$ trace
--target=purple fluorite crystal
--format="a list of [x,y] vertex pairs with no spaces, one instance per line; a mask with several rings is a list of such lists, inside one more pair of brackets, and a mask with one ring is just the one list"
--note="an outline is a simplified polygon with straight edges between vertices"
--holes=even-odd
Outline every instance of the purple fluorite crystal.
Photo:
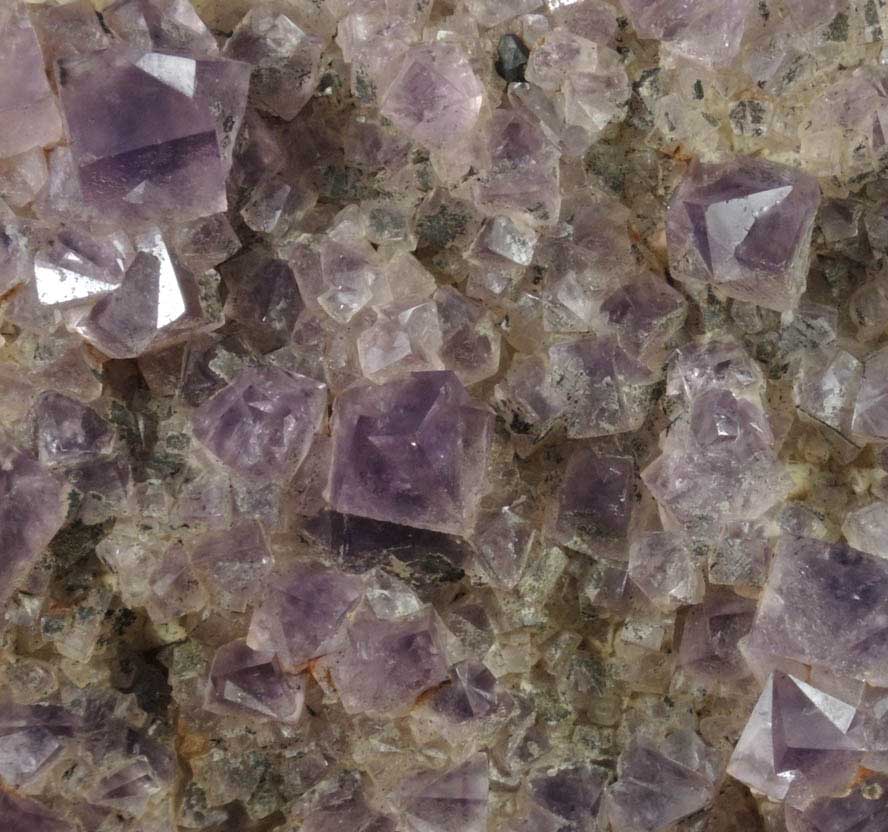
[[729,296],[781,311],[793,309],[805,289],[809,260],[811,233],[819,202],[819,188],[815,180],[803,173],[771,163],[741,157],[725,164],[694,164],[673,195],[669,209],[667,230],[671,275],[682,281],[708,283]]
[[888,619],[888,560],[858,551],[844,544],[832,544],[820,540],[786,537],[782,541],[768,579],[750,636],[749,646],[765,653],[809,664],[829,667],[839,674],[866,679],[872,684],[883,686],[888,684],[886,628]]
[[41,395],[36,404],[35,417],[37,435],[38,457],[43,464],[52,465],[77,463],[105,454],[110,450],[113,439],[112,427],[92,409],[69,397],[61,394],[48,392]]
[[807,795],[806,788],[814,787],[828,792],[842,788],[851,782],[867,747],[867,730],[864,718],[855,706],[796,677],[776,670],[769,678],[731,757],[728,773],[774,800],[803,800]]
[[406,54],[401,69],[384,94],[380,112],[419,143],[435,147],[441,147],[465,134],[475,125],[481,110],[484,88],[476,76],[468,59],[459,47],[443,43],[415,47]]
[[107,218],[171,222],[191,219],[227,209],[225,181],[231,144],[244,111],[250,67],[242,63],[219,59],[201,59],[119,47],[59,61],[58,83],[84,200]]
[[114,0],[103,12],[103,19],[112,32],[131,46],[150,51],[211,56],[219,52],[214,36],[200,18],[189,0]]
[[198,408],[193,417],[193,427],[196,438],[221,461],[240,474],[254,478],[286,479],[294,474],[306,456],[315,434],[320,428],[326,412],[326,389],[324,385],[307,378],[270,367],[244,370],[226,387]]
[[75,827],[51,813],[40,803],[12,792],[2,791],[0,795],[0,820],[8,830],[27,830],[27,832],[75,832]]
[[315,563],[307,562],[292,567],[270,585],[252,619],[247,642],[253,649],[274,651],[287,669],[294,669],[338,646],[337,639],[345,624],[347,614],[355,607],[364,592],[360,578]]
[[332,506],[340,512],[444,532],[464,535],[472,525],[478,499],[485,489],[485,468],[491,438],[492,414],[473,402],[454,374],[447,372],[412,373],[403,379],[378,386],[364,385],[347,390],[337,399],[333,419],[334,451],[328,498]]
[[68,488],[32,457],[17,448],[0,434],[0,551],[4,552],[0,564],[0,602],[6,602],[20,584],[29,569],[65,521],[67,510]]
[[567,466],[561,486],[548,514],[544,530],[547,537],[554,542],[595,557],[617,560],[628,559],[628,535],[634,511],[636,487],[636,473],[633,461],[626,457],[600,455],[590,450],[582,449],[572,456]]
[[447,664],[438,623],[432,611],[426,610],[406,617],[390,620],[377,618],[370,610],[363,610],[349,622],[344,646],[319,661],[319,671],[329,673],[345,711],[350,714],[391,715],[403,713],[413,705],[419,695],[447,679]]
[[395,799],[403,815],[407,830],[415,832],[485,832],[487,825],[488,803],[488,761],[485,754],[476,754],[457,767],[446,771],[422,771],[410,776],[399,784]]
[[39,148],[56,143],[62,137],[62,125],[57,106],[45,73],[43,58],[36,34],[29,20],[25,5],[17,0],[11,0],[0,9],[0,114],[0,159],[14,156],[35,147]]
[[634,741],[621,756],[618,765],[618,779],[607,791],[607,811],[611,824],[617,829],[635,832],[664,832],[677,822],[699,811],[712,801],[719,772],[717,754],[692,733],[683,731],[674,733],[658,747],[643,740]]
[[206,700],[207,709],[222,714],[246,715],[251,717],[289,723],[296,723],[301,716],[304,700],[303,686],[300,677],[284,675],[274,653],[253,650],[241,639],[219,647],[214,657],[210,671]]

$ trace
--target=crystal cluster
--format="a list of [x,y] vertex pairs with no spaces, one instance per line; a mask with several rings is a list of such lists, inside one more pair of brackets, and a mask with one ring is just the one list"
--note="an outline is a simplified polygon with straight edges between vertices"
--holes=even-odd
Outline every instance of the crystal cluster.
[[878,832],[888,829],[888,276],[888,12],[881,1],[844,0],[1,0],[0,18],[0,828],[26,832]]

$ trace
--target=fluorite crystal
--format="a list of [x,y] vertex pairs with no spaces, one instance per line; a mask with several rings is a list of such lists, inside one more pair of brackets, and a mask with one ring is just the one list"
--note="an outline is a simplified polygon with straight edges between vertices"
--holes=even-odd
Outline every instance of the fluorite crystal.
[[237,61],[179,56],[127,47],[118,47],[80,57],[62,59],[58,66],[59,89],[80,186],[86,203],[110,219],[144,221],[182,221],[226,210],[225,180],[232,144],[243,115],[250,67]]
[[36,34],[29,20],[25,5],[17,0],[12,0],[0,10],[0,93],[0,112],[3,116],[0,126],[0,158],[6,158],[20,154],[33,148],[42,148],[58,142],[62,136],[62,125],[58,107],[44,71],[43,58]]
[[458,534],[468,531],[477,509],[477,499],[484,493],[486,461],[491,439],[492,415],[474,403],[455,376],[451,372],[414,373],[378,387],[363,385],[346,390],[337,400],[332,425],[334,448],[328,498],[334,509],[345,513],[439,531]]
[[326,412],[326,390],[324,384],[271,367],[259,369],[247,369],[240,373],[231,384],[212,397],[195,412],[193,419],[194,434],[218,459],[239,473],[249,477],[282,479],[296,471],[308,452],[315,434],[319,429]]
[[670,264],[673,276],[681,280],[707,283],[731,297],[782,311],[794,309],[805,288],[813,223],[819,202],[819,190],[816,180],[802,172],[757,160],[741,158],[724,164],[698,164],[693,166],[677,188],[670,202],[667,228]]
[[464,135],[474,126],[480,114],[483,98],[483,86],[476,76],[467,57],[458,46],[441,43],[415,47],[406,53],[400,71],[388,87],[381,102],[380,112],[416,141],[426,146],[439,147]]

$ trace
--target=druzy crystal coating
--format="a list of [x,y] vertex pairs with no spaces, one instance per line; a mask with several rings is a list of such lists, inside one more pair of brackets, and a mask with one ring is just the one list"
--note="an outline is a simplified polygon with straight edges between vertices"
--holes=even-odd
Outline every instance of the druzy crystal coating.
[[878,832],[888,829],[888,94],[888,14],[880,1],[823,0],[0,0],[0,828],[23,832]]

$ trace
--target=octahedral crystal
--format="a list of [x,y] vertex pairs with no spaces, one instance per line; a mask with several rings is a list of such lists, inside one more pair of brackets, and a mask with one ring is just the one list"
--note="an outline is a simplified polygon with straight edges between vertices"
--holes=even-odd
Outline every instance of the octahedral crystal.
[[598,558],[625,561],[628,557],[628,539],[634,511],[636,487],[636,473],[633,461],[627,457],[599,455],[589,450],[580,450],[570,458],[558,493],[549,510],[544,528],[547,538],[556,543]]
[[321,383],[271,367],[244,370],[226,387],[198,408],[193,417],[194,436],[222,462],[244,476],[259,478],[283,478],[295,472],[307,454],[314,436],[320,427],[326,411],[326,387]]
[[474,403],[458,380],[451,372],[415,373],[380,386],[360,385],[347,390],[336,400],[332,429],[334,445],[328,500],[337,511],[433,530],[459,534],[469,529],[477,508],[477,499],[484,492],[486,460],[491,439],[492,415]]
[[633,542],[629,550],[629,575],[633,582],[654,605],[665,610],[672,610],[684,605],[698,604],[703,600],[705,589],[701,570],[694,553],[692,543],[683,533],[675,531],[648,532]]
[[667,226],[670,266],[673,277],[683,281],[708,283],[729,296],[781,311],[793,309],[805,289],[812,229],[819,202],[819,188],[816,180],[802,172],[759,160],[740,158],[723,164],[694,164],[678,186],[670,202]]
[[815,784],[827,790],[840,789],[854,777],[858,763],[867,747],[867,731],[864,718],[854,705],[781,671],[775,671],[771,675],[735,748],[728,769],[730,773],[756,790],[776,800],[804,801],[806,785]]
[[177,54],[213,56],[218,53],[218,47],[214,37],[188,0],[115,0],[102,12],[104,21],[114,34],[132,46],[140,49]]
[[458,46],[443,43],[413,47],[406,55],[400,71],[388,87],[381,102],[380,112],[416,141],[427,146],[440,147],[459,138],[473,128],[480,114],[483,98],[483,86],[476,76],[467,57]]
[[46,468],[27,453],[13,445],[0,434],[0,549],[4,554],[0,567],[0,598],[5,602],[20,585],[29,570],[55,534],[63,525],[66,514],[69,489]]
[[616,828],[642,832],[664,832],[677,822],[703,809],[714,797],[716,783],[720,774],[717,754],[692,732],[674,732],[658,747],[642,739],[633,741],[620,757],[618,763],[617,780],[607,790],[607,812],[612,825]]
[[85,201],[109,219],[176,222],[226,210],[225,181],[233,140],[243,115],[250,67],[240,62],[221,59],[198,59],[122,46],[83,56],[63,59],[58,64],[59,88],[79,182]]
[[297,722],[302,714],[304,695],[301,680],[297,677],[289,677],[283,674],[273,652],[252,651],[241,639],[219,647],[213,659],[208,682],[206,705],[207,709],[226,715],[247,713],[262,718],[291,723]]
[[875,775],[863,780],[854,787],[849,794],[838,797],[826,797],[818,799],[802,810],[786,807],[786,827],[789,832],[819,832],[824,829],[833,832],[878,832],[888,821],[888,783],[883,775]]
[[17,0],[12,0],[0,10],[0,93],[0,113],[4,113],[0,125],[0,160],[31,150],[51,145],[62,138],[62,124],[57,104],[44,71],[43,58],[38,39],[29,19],[25,5]]
[[863,365],[863,372],[854,402],[851,428],[853,432],[871,440],[880,440],[888,437],[888,394],[888,350],[883,349],[867,356]]
[[2,791],[0,795],[0,818],[9,829],[26,829],[30,832],[75,832],[75,827],[50,812],[40,803],[12,792]]
[[888,581],[888,560],[856,550],[845,544],[802,538],[785,537],[781,542],[767,582],[750,636],[749,646],[765,653],[813,665],[831,667],[834,672],[867,680],[872,684],[882,685],[886,677],[882,637],[886,624],[883,587]]

